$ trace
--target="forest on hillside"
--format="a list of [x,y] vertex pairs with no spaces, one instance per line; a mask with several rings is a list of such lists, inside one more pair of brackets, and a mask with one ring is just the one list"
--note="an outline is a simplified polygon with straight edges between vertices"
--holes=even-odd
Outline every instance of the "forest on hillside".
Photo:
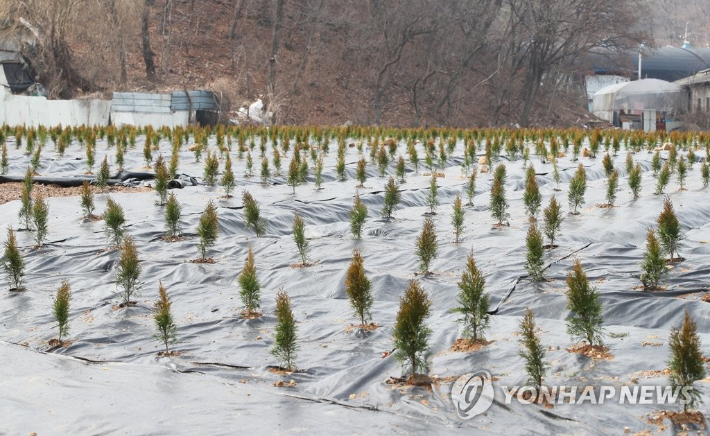
[[601,49],[611,53],[632,49],[642,43],[654,46],[681,45],[687,24],[690,42],[699,48],[710,44],[710,36],[706,30],[710,6],[703,0],[632,0],[621,2],[606,0],[345,0],[337,2],[321,0],[0,0],[0,26],[36,43],[25,51],[52,98],[65,98],[122,91],[154,91],[184,89],[212,89],[222,94],[224,109],[234,109],[260,97],[276,123],[340,124],[345,123],[415,126],[438,125],[582,125],[589,117],[581,107],[584,100],[583,77],[590,67],[584,60],[587,53]]

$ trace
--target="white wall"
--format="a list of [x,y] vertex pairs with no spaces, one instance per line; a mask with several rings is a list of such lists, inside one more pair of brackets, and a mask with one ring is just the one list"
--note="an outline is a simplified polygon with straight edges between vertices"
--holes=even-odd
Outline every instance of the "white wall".
[[49,100],[44,97],[32,96],[13,95],[8,88],[2,85],[8,85],[2,68],[0,68],[0,124],[36,126],[42,125],[49,126],[55,126],[60,124],[64,126],[95,125],[108,125],[111,101],[94,99],[72,100]]
[[126,112],[111,112],[111,121],[117,128],[123,125],[140,126],[144,126],[151,125],[155,127],[159,127],[166,126],[172,128],[179,126],[187,126],[189,122],[189,111],[178,111],[169,113],[148,113]]

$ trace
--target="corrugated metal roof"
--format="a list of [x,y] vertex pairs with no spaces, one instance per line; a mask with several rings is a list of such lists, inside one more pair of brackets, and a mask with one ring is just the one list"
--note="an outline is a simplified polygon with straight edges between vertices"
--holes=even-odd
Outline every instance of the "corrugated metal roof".
[[[642,54],[642,77],[664,80],[672,82],[692,75],[702,70],[710,69],[710,49],[698,48],[663,47],[658,49],[643,49]],[[597,74],[622,73],[631,77],[636,77],[638,73],[638,51],[634,50],[623,53],[621,59],[613,57],[608,53],[600,52],[591,54],[590,59],[593,69]]]

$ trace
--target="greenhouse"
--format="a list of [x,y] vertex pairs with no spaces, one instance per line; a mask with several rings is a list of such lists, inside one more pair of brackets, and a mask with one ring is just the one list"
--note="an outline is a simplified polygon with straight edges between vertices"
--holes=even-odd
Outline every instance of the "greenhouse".
[[671,131],[680,127],[680,123],[675,120],[678,114],[686,110],[687,106],[687,93],[678,85],[658,79],[644,79],[635,81],[611,85],[601,89],[593,97],[592,111],[596,116],[612,123],[617,127],[628,129],[649,131],[664,130]]

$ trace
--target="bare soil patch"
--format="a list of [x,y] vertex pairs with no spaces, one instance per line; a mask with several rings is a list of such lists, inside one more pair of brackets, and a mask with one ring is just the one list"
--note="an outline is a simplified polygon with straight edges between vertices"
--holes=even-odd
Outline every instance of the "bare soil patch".
[[594,346],[587,344],[583,344],[581,345],[577,345],[566,349],[569,353],[582,354],[594,360],[613,360],[614,356],[608,352],[610,348],[596,345]]
[[485,347],[493,342],[493,341],[480,340],[480,339],[474,342],[473,340],[464,338],[458,338],[453,344],[450,351],[459,352],[466,352],[468,353],[473,352]]
[[[40,195],[45,198],[52,197],[66,197],[79,196],[81,187],[62,187],[55,185],[51,185],[35,184],[33,188],[33,195]],[[14,183],[6,183],[0,184],[0,205],[11,201],[20,199],[23,184],[19,182]],[[102,190],[95,186],[91,186],[93,194],[110,193],[119,193],[129,192],[134,193],[151,191],[152,189],[148,187],[135,187],[113,186]]]

